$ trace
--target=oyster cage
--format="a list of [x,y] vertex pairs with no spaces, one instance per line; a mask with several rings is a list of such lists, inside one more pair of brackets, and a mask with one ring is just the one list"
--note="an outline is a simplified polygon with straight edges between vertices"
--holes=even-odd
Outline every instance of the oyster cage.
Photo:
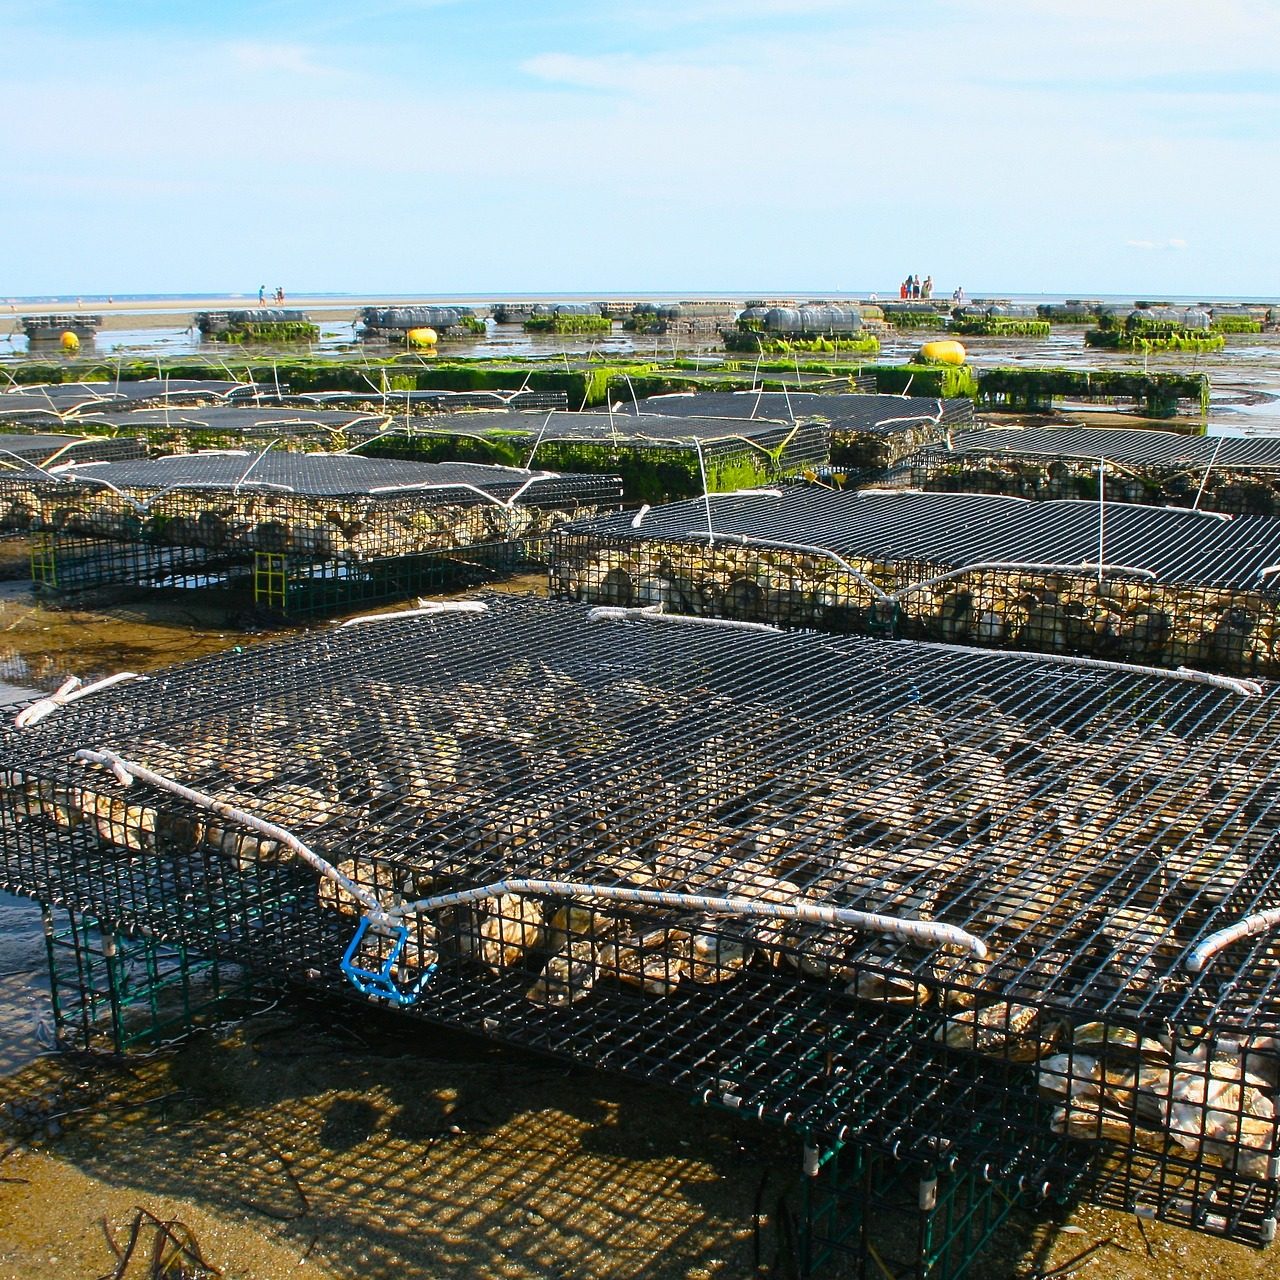
[[345,606],[406,598],[421,590],[473,584],[530,562],[556,523],[618,506],[618,480],[466,464],[432,464],[378,460],[343,455],[266,452],[179,455],[143,462],[94,464],[19,475],[0,472],[0,527],[32,533],[32,578],[42,586],[68,590],[103,585],[206,587],[251,577],[255,602],[264,608],[295,617]]
[[1236,515],[1280,515],[1280,440],[1269,438],[1187,436],[1164,431],[1074,427],[1052,428],[1003,428],[958,432],[945,444],[926,448],[899,462],[889,480],[924,490],[1007,494],[1028,498],[1077,498],[1191,507]]
[[340,449],[364,433],[384,429],[386,416],[366,411],[229,404],[138,409],[124,408],[110,402],[104,407],[80,409],[74,417],[75,423],[119,433],[125,431],[145,437],[154,453],[170,453],[219,448],[238,449],[248,442],[266,443],[274,440],[291,448]]
[[767,418],[788,422],[804,419],[828,424],[831,465],[864,480],[882,476],[885,471],[924,446],[946,440],[948,431],[973,424],[973,401],[963,398],[913,397],[883,394],[844,394],[827,392],[754,390],[741,392],[675,393],[647,398],[630,407],[635,413],[677,416],[704,415],[752,419]]
[[561,472],[620,475],[625,500],[658,502],[700,494],[756,487],[825,465],[828,455],[827,432],[820,424],[687,416],[667,418],[621,414],[555,412],[543,414],[467,413],[397,423],[356,447],[362,455],[435,461],[460,460],[530,467],[534,462]]
[[817,1153],[852,1146],[953,1174],[968,1169],[1020,1196],[1091,1195],[1203,1231],[1261,1243],[1274,1233],[1279,1167],[1274,1102],[1280,1071],[1280,898],[1271,774],[1280,739],[1280,691],[1182,674],[1087,668],[1045,658],[810,634],[496,596],[374,619],[41,701],[0,739],[0,888],[90,915],[106,930],[212,953],[221,961],[651,1081],[794,1128]]
[[609,606],[660,606],[672,612],[832,631],[1033,650],[1174,667],[1185,665],[1231,674],[1280,674],[1280,618],[1276,590],[1280,564],[1280,521],[1123,504],[889,490],[834,491],[793,486],[785,490],[726,495],[579,522],[557,531],[552,540],[550,583],[553,596]]

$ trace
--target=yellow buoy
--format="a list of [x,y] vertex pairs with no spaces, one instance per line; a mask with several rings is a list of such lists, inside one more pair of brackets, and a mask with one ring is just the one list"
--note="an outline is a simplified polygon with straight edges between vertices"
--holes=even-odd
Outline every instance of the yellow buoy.
[[926,342],[919,349],[918,358],[925,363],[942,363],[962,366],[966,361],[967,355],[964,345],[958,341],[950,339],[944,339]]
[[80,347],[80,340],[77,334],[72,331],[68,330],[62,332],[60,336],[60,341],[61,347],[64,352],[71,353],[77,352]]
[[432,327],[421,327],[407,330],[406,341],[410,347],[426,347],[435,345],[437,341],[437,333]]

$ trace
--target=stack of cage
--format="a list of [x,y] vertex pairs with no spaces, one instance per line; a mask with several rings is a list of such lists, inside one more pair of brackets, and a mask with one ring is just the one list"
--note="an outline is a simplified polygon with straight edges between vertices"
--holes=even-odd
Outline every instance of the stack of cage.
[[110,931],[208,950],[261,974],[327,990],[648,1081],[797,1130],[812,1152],[811,1172],[842,1146],[994,1181],[1007,1197],[1081,1191],[1204,1231],[1262,1243],[1275,1233],[1278,1167],[1275,1101],[1280,1070],[1278,811],[1270,785],[1280,738],[1280,691],[1186,674],[1083,668],[1048,658],[901,644],[500,597],[374,619],[40,704],[0,739],[0,883],[6,890],[89,913]]
[[1280,522],[1265,518],[1072,500],[1035,502],[1011,497],[888,490],[844,492],[793,486],[783,491],[726,495],[580,522],[556,532],[552,545],[550,587],[556,596],[609,605],[660,606],[678,613],[934,641],[1006,647],[1166,666],[1190,665],[1230,674],[1280,674]]
[[203,449],[238,449],[248,443],[277,441],[291,448],[341,448],[369,433],[383,430],[387,415],[368,411],[254,405],[249,403],[222,403],[199,407],[174,407],[122,410],[113,404],[102,408],[83,408],[75,414],[74,423],[94,430],[124,432],[145,437],[154,453],[182,453]]
[[899,462],[890,480],[925,490],[1008,494],[1028,498],[1095,498],[1147,504],[1186,506],[1231,514],[1280,515],[1280,438],[1186,436],[1165,431],[1075,427],[1001,428],[967,431],[952,435],[945,444],[926,448]]
[[32,533],[32,576],[38,584],[62,589],[110,584],[207,586],[252,574],[256,603],[295,618],[352,603],[400,599],[489,571],[509,570],[531,562],[557,523],[618,507],[621,484],[613,477],[565,477],[548,472],[465,464],[424,464],[333,454],[214,452],[6,473],[0,479],[0,527]]
[[882,478],[886,470],[923,447],[945,440],[948,431],[965,427],[973,422],[973,403],[967,399],[817,392],[756,390],[739,392],[707,392],[667,394],[638,401],[629,409],[641,415],[734,417],[749,419],[762,418],[788,422],[804,420],[825,423],[829,432],[831,466],[859,481]]
[[817,422],[790,423],[758,419],[553,412],[545,414],[461,413],[407,422],[398,419],[384,432],[357,447],[364,455],[437,461],[470,460],[520,466],[540,465],[564,472],[621,475],[626,501],[661,502],[702,493],[752,488],[801,474],[827,463],[826,429]]
[[420,306],[364,307],[360,314],[360,336],[366,340],[386,340],[403,342],[413,330],[430,328],[440,336],[467,336],[485,332],[484,322],[476,317],[473,307],[458,305],[424,305]]
[[79,313],[69,314],[51,314],[20,317],[20,323],[30,344],[49,344],[57,342],[64,332],[71,332],[81,339],[92,340],[104,322],[102,316]]

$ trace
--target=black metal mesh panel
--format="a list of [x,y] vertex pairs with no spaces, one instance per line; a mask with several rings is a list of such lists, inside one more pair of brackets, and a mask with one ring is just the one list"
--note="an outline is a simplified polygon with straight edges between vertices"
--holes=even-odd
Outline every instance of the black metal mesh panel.
[[572,477],[469,464],[422,464],[329,454],[213,452],[64,468],[55,480],[38,473],[0,478],[0,526],[103,538],[205,547],[219,551],[288,553],[318,559],[361,559],[539,536],[558,521],[616,506],[621,491],[611,477]]
[[1164,431],[1069,427],[1065,428],[1010,428],[957,432],[946,446],[928,447],[896,465],[892,481],[930,490],[1004,493],[1027,498],[1097,498],[1100,492],[1113,501],[1193,506],[1231,514],[1280,515],[1280,439],[1187,436]]
[[878,490],[844,493],[799,488],[772,494],[730,495],[582,522],[558,532],[552,545],[552,593],[600,604],[661,605],[671,611],[839,631],[867,631],[943,641],[994,645],[1244,673],[1280,671],[1275,566],[1280,565],[1280,523],[1269,519],[1085,501],[1029,502],[1007,497]]
[[145,441],[136,437],[89,437],[59,434],[32,433],[0,435],[0,464],[29,463],[44,467],[88,460],[125,460],[146,458]]
[[[1280,905],[1272,765],[1280,739],[1280,693],[1243,694],[1172,675],[1086,670],[1026,657],[724,627],[682,619],[592,618],[581,607],[493,597],[485,611],[382,620],[197,662],[91,695],[0,743],[0,882],[8,889],[84,911],[123,932],[177,940],[297,981],[342,990],[341,958],[386,980],[370,997],[495,1037],[659,1081],[796,1126],[819,1142],[850,1141],[1052,1189],[1097,1148],[1122,1199],[1199,1229],[1263,1239],[1276,1213],[1277,943],[1267,931],[1238,940],[1197,971],[1187,962],[1215,929]],[[427,899],[400,935],[380,924],[352,943],[363,907],[265,833],[142,781],[124,789],[107,768],[77,761],[78,749],[105,750],[285,827],[390,910]],[[785,918],[818,907],[892,916],[889,933]],[[717,915],[706,898],[735,897],[735,911]],[[945,925],[950,943],[923,936]]]
[[363,429],[380,430],[387,418],[381,413],[305,407],[283,407],[220,403],[211,405],[137,409],[114,406],[81,409],[73,421],[109,427],[115,431],[137,432],[159,441],[193,446],[234,445],[242,440],[301,439],[322,443],[345,441],[346,433]]

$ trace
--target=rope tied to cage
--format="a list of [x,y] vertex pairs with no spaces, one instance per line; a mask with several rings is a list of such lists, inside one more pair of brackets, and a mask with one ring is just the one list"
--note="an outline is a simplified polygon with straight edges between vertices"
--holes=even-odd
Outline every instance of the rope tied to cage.
[[689,624],[737,630],[762,631],[777,635],[783,634],[782,628],[769,624],[676,613],[666,613],[663,604],[629,607],[615,606],[596,606],[588,611],[587,618],[589,622],[624,620],[634,618],[682,624]]
[[137,673],[126,671],[117,673],[86,685],[77,677],[71,676],[52,694],[29,705],[15,715],[13,725],[20,729],[31,727],[52,713],[69,704],[99,691],[132,679],[146,679]]
[[356,625],[447,613],[472,614],[488,612],[488,605],[480,601],[445,601],[441,602],[422,602],[416,608],[369,615],[363,615],[340,621],[335,625],[339,629]]
[[1201,671],[1183,666],[1172,669],[1071,655],[1027,650],[995,650],[949,643],[918,641],[890,641],[895,644],[932,649],[948,654],[962,653],[986,657],[1002,656],[1033,659],[1046,663],[1134,675],[1149,676],[1202,684],[1247,697],[1259,697],[1265,692],[1262,684],[1256,681]]
[[108,768],[125,788],[140,781],[203,809],[208,810],[279,842],[320,874],[336,883],[363,905],[374,919],[381,921],[385,919],[382,905],[375,895],[352,880],[326,859],[312,850],[294,834],[285,828],[181,783],[104,748],[98,750],[82,749],[75,752],[75,759],[87,764],[95,764]]
[[384,913],[391,920],[511,894],[539,894],[682,909],[714,914],[794,920],[821,925],[851,927],[871,932],[886,933],[925,945],[958,947],[983,960],[989,952],[983,940],[956,925],[812,903],[775,903],[737,896],[719,896],[532,878],[509,878],[482,886],[440,894],[386,909]]
[[1184,962],[1186,969],[1192,973],[1200,973],[1213,957],[1232,944],[1243,939],[1272,931],[1280,926],[1280,908],[1272,908],[1245,916],[1238,921],[1211,934],[1193,949]]

